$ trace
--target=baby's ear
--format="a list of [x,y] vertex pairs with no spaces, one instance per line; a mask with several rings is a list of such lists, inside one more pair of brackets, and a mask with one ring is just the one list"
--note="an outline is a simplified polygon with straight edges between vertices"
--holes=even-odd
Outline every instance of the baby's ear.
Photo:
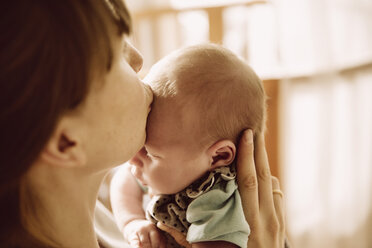
[[207,153],[209,157],[210,165],[211,165],[210,170],[212,170],[218,167],[225,166],[226,166],[232,163],[235,157],[236,151],[236,147],[234,143],[232,141],[228,140],[220,140],[212,145],[212,146],[208,148]]

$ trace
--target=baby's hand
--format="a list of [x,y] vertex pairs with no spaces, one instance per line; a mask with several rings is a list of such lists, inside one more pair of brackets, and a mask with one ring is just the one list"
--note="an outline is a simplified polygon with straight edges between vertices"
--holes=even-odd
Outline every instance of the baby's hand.
[[138,248],[166,248],[166,240],[164,236],[158,228],[152,222],[145,219],[135,219],[128,223],[125,227],[123,231],[125,237],[129,243],[131,247]]

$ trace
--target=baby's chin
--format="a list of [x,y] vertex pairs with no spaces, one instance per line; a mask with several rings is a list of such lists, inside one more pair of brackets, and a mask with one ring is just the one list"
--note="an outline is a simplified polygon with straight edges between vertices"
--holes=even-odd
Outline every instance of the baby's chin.
[[161,194],[155,191],[150,187],[148,187],[148,194],[151,196],[158,195]]
[[149,185],[147,185],[148,189],[148,193],[151,195],[163,195],[168,193],[164,192],[160,191],[155,188],[154,188]]
[[157,190],[156,188],[152,188],[152,187],[148,185],[149,191],[149,193],[150,191],[152,195],[172,195],[177,193],[181,191],[179,190],[180,191],[171,190],[167,189],[167,190],[162,189],[164,190]]

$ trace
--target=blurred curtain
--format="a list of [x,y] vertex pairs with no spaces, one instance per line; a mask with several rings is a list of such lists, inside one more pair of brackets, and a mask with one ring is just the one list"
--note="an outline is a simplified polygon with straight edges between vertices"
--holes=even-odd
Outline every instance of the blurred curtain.
[[368,67],[337,74],[327,74],[301,79],[286,80],[282,82],[283,86],[282,133],[283,161],[283,179],[286,201],[288,229],[295,247],[354,248],[363,248],[372,247],[371,231],[372,227],[372,210],[371,206],[372,180],[372,159],[371,155],[372,143],[372,67]]
[[358,248],[372,247],[371,229],[372,225],[372,100],[372,2],[361,0],[281,0],[274,3],[277,15],[278,31],[277,41],[278,53],[277,57],[278,65],[285,73],[281,85],[282,112],[281,125],[283,180],[287,201],[288,229],[295,247]]

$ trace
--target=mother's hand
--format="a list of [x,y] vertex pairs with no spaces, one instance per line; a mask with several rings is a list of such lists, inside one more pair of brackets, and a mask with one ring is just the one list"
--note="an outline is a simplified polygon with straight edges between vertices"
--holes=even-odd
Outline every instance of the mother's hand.
[[248,247],[253,248],[285,248],[285,223],[282,194],[279,188],[279,183],[277,179],[271,176],[265,145],[264,136],[263,134],[257,137],[254,146],[252,130],[245,130],[239,144],[237,163],[237,178],[245,216],[251,230],[248,243]]

